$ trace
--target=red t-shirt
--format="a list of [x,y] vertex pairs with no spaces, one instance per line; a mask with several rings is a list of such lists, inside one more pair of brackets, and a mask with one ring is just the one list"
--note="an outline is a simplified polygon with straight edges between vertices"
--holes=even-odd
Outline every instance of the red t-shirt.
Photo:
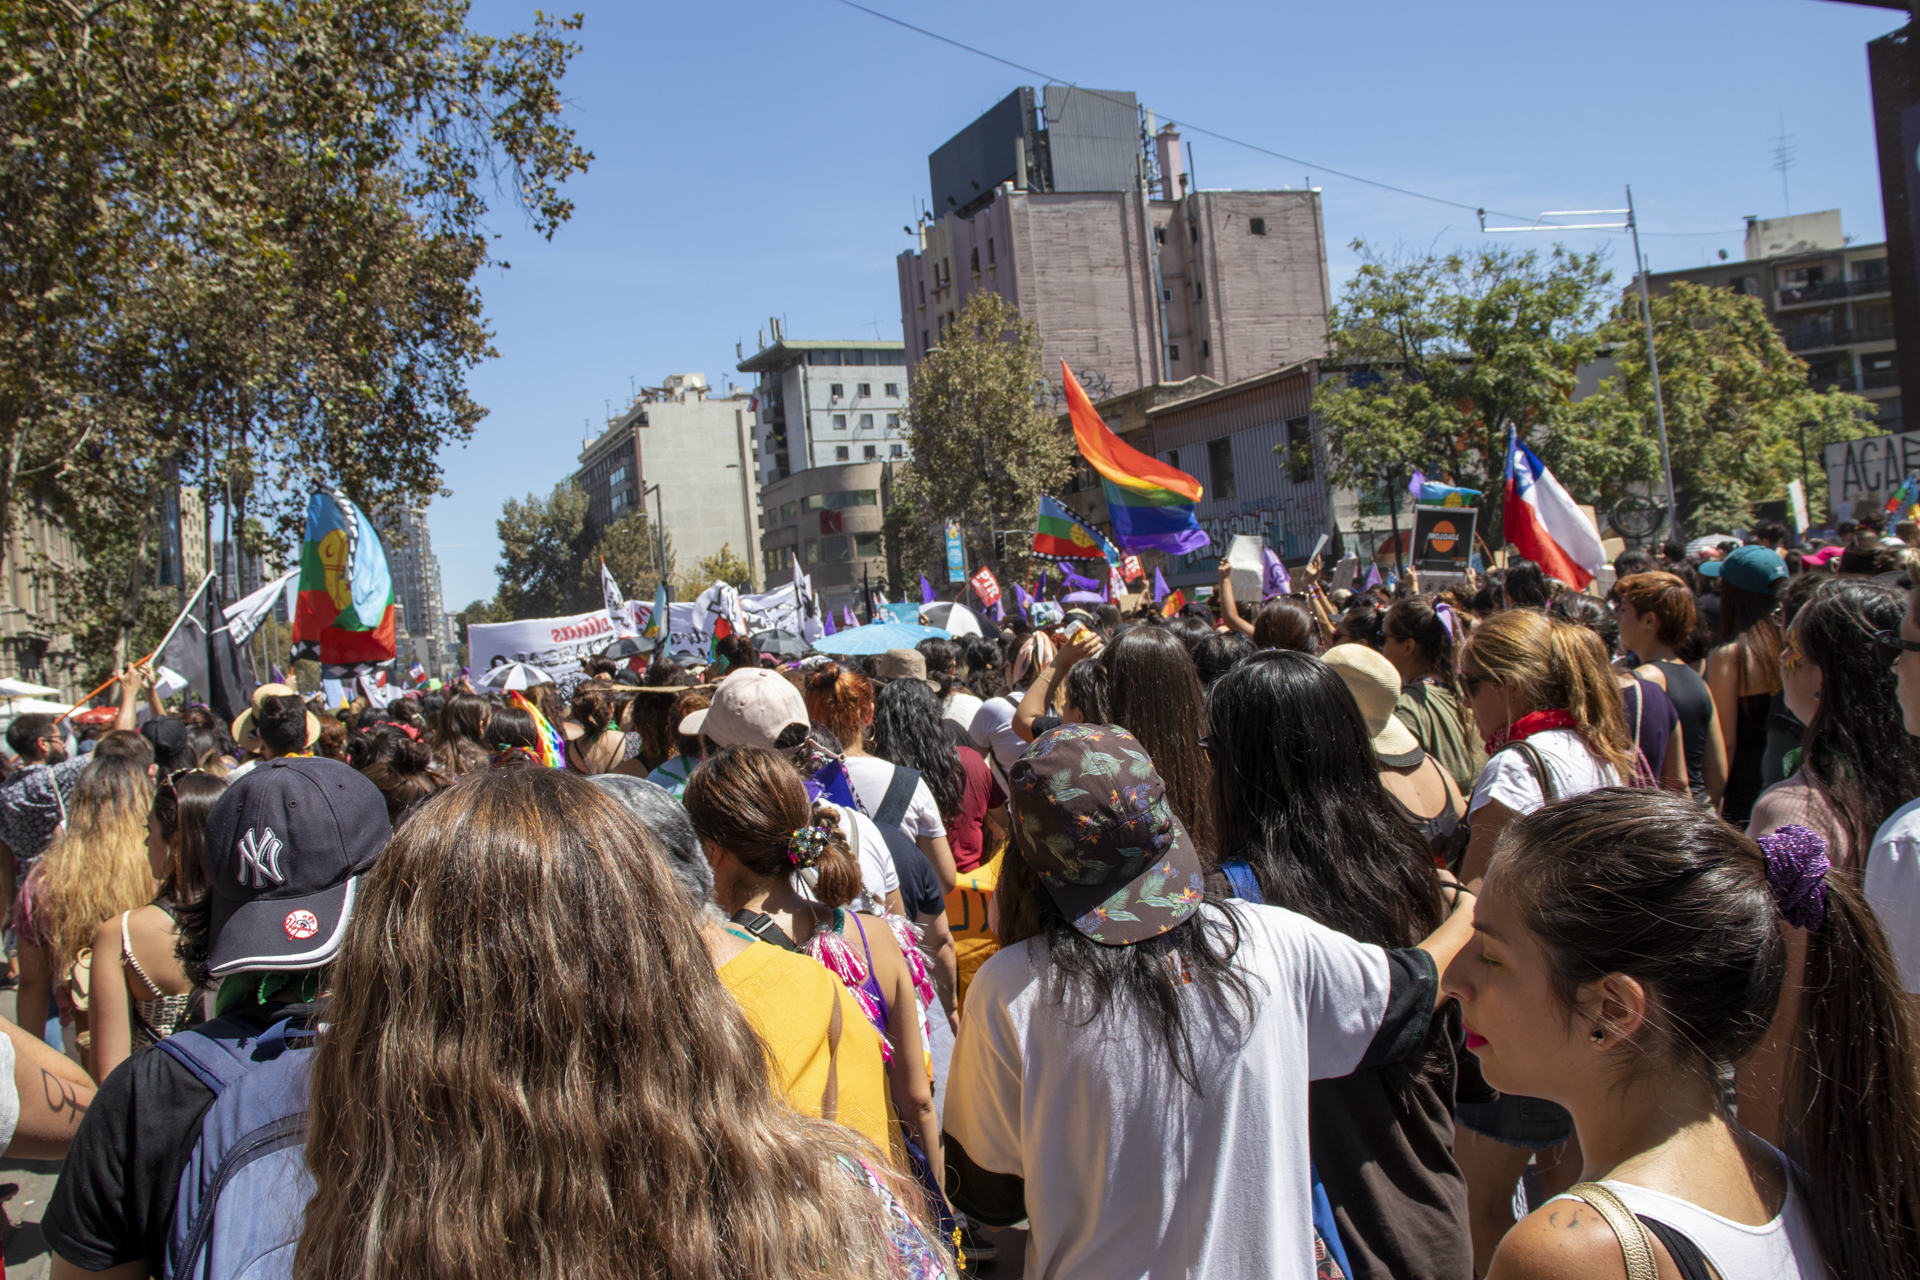
[[988,811],[1005,803],[1006,796],[981,755],[971,747],[961,746],[957,748],[963,771],[962,813],[948,823],[948,837],[958,871],[964,873],[977,868],[984,861],[983,819]]

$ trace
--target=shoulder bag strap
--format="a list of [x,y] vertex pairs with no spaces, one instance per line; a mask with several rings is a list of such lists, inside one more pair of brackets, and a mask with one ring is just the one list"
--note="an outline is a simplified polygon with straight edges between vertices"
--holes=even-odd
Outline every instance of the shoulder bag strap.
[[1220,869],[1226,876],[1234,891],[1235,896],[1247,902],[1264,905],[1264,896],[1247,860],[1236,856],[1223,862]]
[[1570,1188],[1567,1194],[1585,1201],[1599,1213],[1613,1231],[1623,1251],[1628,1280],[1658,1280],[1658,1269],[1650,1235],[1630,1209],[1614,1192],[1599,1183],[1581,1182]]
[[1541,791],[1543,804],[1550,804],[1558,799],[1557,786],[1550,767],[1538,748],[1523,740],[1510,745],[1518,751],[1526,761]]
[[746,930],[759,940],[779,947],[792,953],[801,950],[770,916],[743,908],[729,916],[730,922]]
[[920,778],[919,771],[896,765],[884,795],[874,812],[869,815],[875,823],[883,827],[898,826],[904,817]]
[[833,1006],[830,1018],[828,1039],[829,1047],[829,1062],[827,1078],[821,1101],[821,1118],[830,1121],[837,1120],[837,1101],[838,1097],[837,1058],[843,1027],[841,1002],[844,996],[844,990],[836,979],[833,985]]

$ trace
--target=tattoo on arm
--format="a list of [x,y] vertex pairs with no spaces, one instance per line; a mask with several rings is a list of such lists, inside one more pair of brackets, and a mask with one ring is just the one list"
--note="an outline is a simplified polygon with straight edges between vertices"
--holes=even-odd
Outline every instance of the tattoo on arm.
[[43,1085],[43,1092],[49,1114],[58,1117],[71,1113],[73,1117],[72,1123],[76,1125],[88,1109],[87,1104],[81,1101],[75,1085],[42,1068],[40,1072]]

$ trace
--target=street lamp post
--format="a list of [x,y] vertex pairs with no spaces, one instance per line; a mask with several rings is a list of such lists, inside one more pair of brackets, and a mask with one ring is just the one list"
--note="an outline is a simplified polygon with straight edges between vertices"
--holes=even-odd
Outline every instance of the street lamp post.
[[643,506],[649,494],[654,497],[656,509],[655,531],[656,567],[668,601],[672,603],[673,589],[668,572],[666,560],[663,497],[660,484],[656,484],[643,488],[642,497]]
[[1560,216],[1624,215],[1626,221],[1620,224],[1537,224],[1521,227],[1486,227],[1484,210],[1479,211],[1482,233],[1508,233],[1565,230],[1626,230],[1632,235],[1652,389],[1654,398],[1664,480],[1667,499],[1669,537],[1679,540],[1683,532],[1679,517],[1651,316],[1647,266],[1640,249],[1636,214],[1630,185],[1626,187],[1627,207],[1620,209],[1546,211],[1539,216],[1543,219]]

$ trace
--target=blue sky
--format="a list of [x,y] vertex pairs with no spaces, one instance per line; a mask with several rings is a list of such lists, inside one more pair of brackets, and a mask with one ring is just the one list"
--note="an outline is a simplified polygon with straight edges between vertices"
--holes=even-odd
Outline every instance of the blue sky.
[[[1883,235],[1864,42],[1901,25],[1898,12],[1813,0],[1621,0],[1605,5],[1489,0],[1247,4],[1213,0],[1053,5],[982,0],[961,7],[871,0],[869,6],[1085,87],[1133,90],[1156,113],[1306,160],[1286,162],[1190,132],[1196,180],[1205,187],[1322,186],[1335,289],[1358,261],[1347,245],[1358,236],[1385,248],[1470,245],[1481,239],[1472,213],[1337,178],[1315,164],[1474,206],[1530,215],[1545,209],[1614,207],[1631,181],[1647,233],[1644,243],[1656,271],[1741,253],[1743,217],[1787,211],[1771,152],[1783,121],[1795,159],[1787,178],[1793,212],[1840,207],[1848,233],[1864,243]],[[779,314],[792,338],[901,336],[894,259],[927,186],[926,154],[1030,76],[826,0],[679,5],[588,1],[565,114],[597,160],[569,189],[578,211],[549,243],[529,234],[510,205],[494,215],[504,269],[481,281],[500,356],[474,373],[472,392],[490,411],[471,444],[445,453],[447,497],[429,509],[449,610],[494,592],[495,522],[504,498],[547,489],[573,470],[580,439],[640,385],[696,370],[722,390],[735,373],[735,346]],[[519,0],[475,0],[471,25],[492,32],[526,26],[533,9]],[[1617,272],[1631,270],[1623,237],[1568,233],[1570,246],[1612,245]]]

